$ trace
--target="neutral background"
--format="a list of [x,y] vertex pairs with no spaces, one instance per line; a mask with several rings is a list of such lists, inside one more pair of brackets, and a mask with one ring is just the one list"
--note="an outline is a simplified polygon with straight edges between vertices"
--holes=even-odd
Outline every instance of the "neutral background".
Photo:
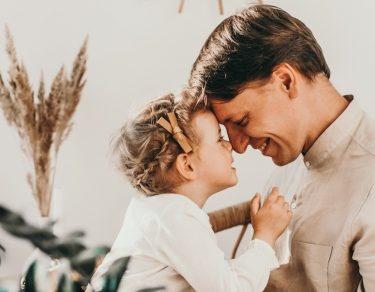
[[[250,4],[248,0],[224,0],[225,15],[219,15],[216,0],[187,1],[182,15],[177,14],[178,0],[146,0],[96,1],[90,0],[41,1],[0,0],[0,71],[6,76],[8,62],[5,52],[3,27],[7,22],[14,36],[17,50],[28,68],[32,82],[36,87],[42,69],[48,85],[63,63],[70,70],[73,59],[85,36],[89,34],[89,58],[86,88],[74,119],[75,125],[71,135],[61,148],[55,185],[60,193],[56,212],[59,216],[59,231],[64,232],[80,229],[87,231],[86,243],[90,245],[101,244],[111,244],[120,228],[125,211],[130,199],[135,193],[113,168],[108,155],[110,137],[121,125],[129,113],[150,98],[156,97],[166,92],[178,90],[184,86],[192,64],[209,33],[228,15]],[[311,28],[322,47],[332,71],[332,81],[342,94],[353,93],[364,109],[375,116],[375,105],[373,92],[375,60],[375,39],[373,31],[375,24],[373,14],[375,3],[371,1],[316,0],[312,1],[291,0],[267,1],[281,7],[302,20]],[[16,133],[6,122],[0,113],[0,203],[19,211],[35,221],[35,205],[25,178],[27,168]],[[274,167],[269,159],[261,156],[259,152],[249,150],[246,154],[235,157],[240,183],[235,187],[210,198],[204,210],[209,211],[249,199],[257,191],[261,190]],[[33,249],[27,244],[9,236],[0,230],[0,241],[7,249],[0,267],[0,277],[17,275]],[[228,256],[240,229],[236,228],[217,235],[219,244]]]

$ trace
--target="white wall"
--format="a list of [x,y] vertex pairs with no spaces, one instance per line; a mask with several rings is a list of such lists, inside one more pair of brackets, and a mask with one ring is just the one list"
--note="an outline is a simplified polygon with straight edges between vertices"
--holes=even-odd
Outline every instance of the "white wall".
[[[63,62],[69,69],[75,55],[85,36],[89,34],[89,56],[87,84],[75,118],[75,125],[71,135],[61,148],[56,183],[63,195],[61,207],[62,214],[61,225],[64,231],[82,229],[87,231],[87,244],[111,243],[120,227],[125,209],[133,192],[113,169],[108,160],[108,144],[111,134],[120,127],[130,109],[140,105],[146,100],[171,90],[180,89],[185,83],[191,66],[203,42],[216,25],[226,16],[250,2],[245,0],[224,0],[225,16],[219,16],[216,1],[187,1],[182,15],[177,14],[178,0],[138,0],[106,1],[72,0],[58,1],[36,0],[31,1],[11,0],[0,0],[0,70],[5,76],[8,64],[5,52],[3,27],[6,22],[11,28],[19,54],[25,62],[33,83],[37,84],[42,68],[49,83]],[[318,0],[314,1],[280,0],[265,2],[282,7],[302,20],[311,28],[322,46],[332,71],[332,81],[342,93],[353,93],[365,109],[375,115],[374,95],[372,91],[375,43],[373,31],[375,20],[372,14],[375,5],[369,1]],[[29,216],[33,216],[35,208],[25,177],[25,162],[15,131],[7,125],[2,115],[0,117],[0,204],[4,204]],[[205,209],[209,211],[248,199],[257,191],[261,190],[274,167],[270,161],[252,150],[241,156],[235,155],[240,181],[236,187],[210,198]],[[15,275],[20,271],[24,261],[32,250],[30,246],[0,231],[0,241],[8,250],[0,269],[0,276]],[[218,234],[219,243],[228,255],[238,233],[238,228]]]

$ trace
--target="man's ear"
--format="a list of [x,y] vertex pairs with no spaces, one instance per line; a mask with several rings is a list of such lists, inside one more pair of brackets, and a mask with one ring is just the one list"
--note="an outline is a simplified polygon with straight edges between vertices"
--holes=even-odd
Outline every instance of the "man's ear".
[[297,70],[293,67],[287,63],[283,63],[279,65],[274,69],[273,74],[276,78],[276,80],[279,80],[283,91],[287,93],[291,99],[297,97],[296,74],[298,74]]
[[176,160],[175,162],[175,166],[178,172],[184,179],[188,180],[192,180],[196,178],[197,176],[197,171],[193,160],[191,155],[184,153],[178,155]]

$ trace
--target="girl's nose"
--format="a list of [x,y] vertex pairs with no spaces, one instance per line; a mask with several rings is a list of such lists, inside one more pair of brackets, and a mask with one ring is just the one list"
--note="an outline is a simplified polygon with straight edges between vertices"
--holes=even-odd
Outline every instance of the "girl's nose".
[[230,142],[229,141],[225,141],[225,147],[226,147],[228,151],[232,151],[233,149],[233,148]]

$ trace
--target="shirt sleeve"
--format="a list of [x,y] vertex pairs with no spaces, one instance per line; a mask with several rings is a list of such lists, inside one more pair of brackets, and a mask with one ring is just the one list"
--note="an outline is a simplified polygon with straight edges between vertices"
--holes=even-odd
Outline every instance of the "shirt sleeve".
[[362,277],[363,285],[366,291],[375,291],[375,190],[373,186],[372,191],[368,197],[353,224],[354,245],[353,250],[353,258],[358,264],[360,273]]
[[265,287],[268,281],[269,275],[271,270],[278,267],[278,263],[274,251],[266,242],[259,240],[253,240],[246,251],[238,258],[230,260],[225,259],[224,253],[217,245],[213,231],[191,214],[176,212],[164,215],[159,224],[159,229],[155,241],[160,257],[178,273],[185,278],[188,283],[197,291],[208,292],[206,291],[225,292],[244,291],[248,292],[255,291],[262,291]]

